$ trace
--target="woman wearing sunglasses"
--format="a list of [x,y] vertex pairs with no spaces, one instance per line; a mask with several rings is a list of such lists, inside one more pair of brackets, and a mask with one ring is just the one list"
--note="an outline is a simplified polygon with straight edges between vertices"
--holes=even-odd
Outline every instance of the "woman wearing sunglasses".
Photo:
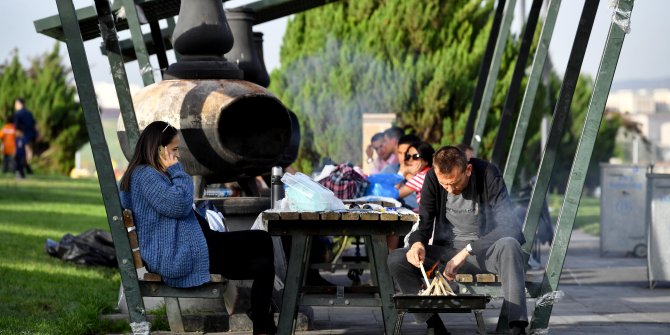
[[433,155],[435,151],[429,143],[422,142],[410,145],[405,155],[405,170],[409,175],[413,175],[399,190],[399,195],[401,199],[413,192],[416,194],[417,203],[420,204],[421,192],[425,176],[432,166]]

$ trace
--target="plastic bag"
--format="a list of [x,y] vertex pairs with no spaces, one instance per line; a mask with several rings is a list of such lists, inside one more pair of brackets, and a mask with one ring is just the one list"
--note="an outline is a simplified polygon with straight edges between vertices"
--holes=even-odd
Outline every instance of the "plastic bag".
[[111,234],[100,229],[90,229],[76,236],[69,234],[64,235],[59,244],[52,240],[47,240],[45,247],[45,251],[53,257],[83,265],[99,265],[113,267],[117,266],[116,256],[112,239]]
[[399,198],[399,192],[396,186],[399,183],[405,178],[397,174],[373,174],[368,177],[368,181],[370,184],[366,190],[365,195],[372,195],[379,196],[388,197],[396,199]]

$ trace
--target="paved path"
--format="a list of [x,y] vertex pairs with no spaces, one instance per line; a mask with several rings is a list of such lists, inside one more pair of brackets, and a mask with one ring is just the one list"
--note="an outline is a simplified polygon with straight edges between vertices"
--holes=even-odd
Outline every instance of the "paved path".
[[[554,305],[549,328],[549,334],[670,334],[670,285],[660,285],[651,291],[648,286],[646,259],[626,257],[601,257],[599,251],[599,238],[576,231],[573,235],[561,280],[560,290],[566,295]],[[314,307],[313,330],[296,333],[303,335],[348,334],[383,334],[383,327],[379,308],[340,308]],[[475,318],[470,314],[442,314],[442,318],[452,334],[476,334]],[[493,301],[484,312],[488,332],[494,333],[501,301]],[[401,332],[406,335],[425,334],[425,326],[414,323],[411,316],[407,316]],[[323,276],[337,284],[347,284],[347,279],[343,272]],[[539,278],[543,271],[530,271],[529,278]],[[529,314],[533,311],[535,300],[528,300]],[[546,261],[548,250],[546,247],[543,251],[543,261]],[[225,334],[249,334],[241,332],[230,332]]]

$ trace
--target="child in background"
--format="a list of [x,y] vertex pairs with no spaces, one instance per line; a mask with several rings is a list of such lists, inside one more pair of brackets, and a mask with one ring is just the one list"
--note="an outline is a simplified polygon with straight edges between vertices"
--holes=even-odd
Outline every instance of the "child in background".
[[13,172],[14,170],[14,159],[16,148],[16,128],[14,124],[14,115],[7,116],[6,122],[0,131],[0,140],[2,140],[2,152],[3,156],[2,165],[2,173]]
[[16,149],[14,157],[14,161],[17,178],[21,179],[25,179],[25,173],[24,168],[25,170],[26,154],[26,140],[22,131],[16,129]]

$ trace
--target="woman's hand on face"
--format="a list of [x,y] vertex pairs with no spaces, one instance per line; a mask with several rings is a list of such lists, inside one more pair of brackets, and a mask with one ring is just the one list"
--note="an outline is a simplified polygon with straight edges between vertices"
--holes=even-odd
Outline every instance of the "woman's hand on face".
[[162,154],[159,154],[160,159],[163,166],[166,170],[170,167],[178,163],[178,158],[165,147],[163,147]]

